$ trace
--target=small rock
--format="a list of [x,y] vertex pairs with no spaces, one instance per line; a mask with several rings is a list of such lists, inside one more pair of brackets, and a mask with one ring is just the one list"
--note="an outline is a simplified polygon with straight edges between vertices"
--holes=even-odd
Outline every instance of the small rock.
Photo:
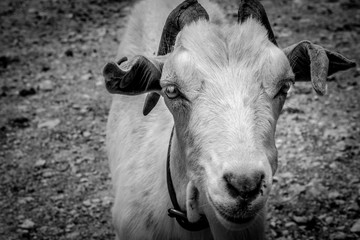
[[357,220],[350,230],[352,232],[359,233],[360,231],[360,219],[357,219]]
[[103,197],[102,201],[102,205],[105,206],[107,206],[111,204],[113,200],[111,197],[106,196],[104,197]]
[[88,182],[88,178],[84,177],[80,179],[80,183],[83,183]]
[[300,224],[304,224],[308,222],[308,218],[305,216],[293,216],[293,220],[297,223]]
[[354,87],[353,86],[349,86],[344,90],[349,91],[350,91],[354,89]]
[[39,107],[34,111],[39,114],[40,113],[42,113],[46,111],[46,109],[45,108],[41,108]]
[[290,29],[283,28],[285,29],[281,29],[283,30],[279,33],[278,34],[279,37],[287,38],[291,36],[293,33]]
[[84,202],[83,200],[83,205],[87,207],[91,206],[91,201],[89,200],[85,200]]
[[28,11],[28,13],[35,13],[38,11],[34,8],[29,8]]
[[46,162],[46,160],[42,159],[40,159],[36,161],[34,165],[34,167],[40,168],[45,166]]
[[54,87],[52,81],[48,80],[46,80],[42,82],[39,85],[39,89],[45,91],[52,91]]
[[336,227],[336,230],[340,231],[344,231],[345,230],[345,226],[338,226],[340,227]]
[[92,74],[91,73],[87,73],[87,74],[82,75],[80,79],[80,80],[85,81],[91,80],[92,76]]
[[66,235],[66,239],[79,239],[80,233],[78,232],[73,232],[71,233],[70,233]]
[[49,178],[55,175],[55,173],[51,171],[45,171],[47,172],[43,172],[42,176],[45,178]]
[[54,201],[58,201],[64,199],[65,195],[64,194],[60,194],[55,196],[50,197],[50,199]]
[[57,126],[60,122],[60,119],[52,119],[54,120],[49,120],[38,124],[38,128],[45,128],[43,127],[47,128],[52,129]]
[[334,191],[330,192],[328,196],[330,199],[334,199],[339,197],[342,195],[337,191]]
[[359,209],[359,205],[355,202],[353,202],[348,208],[348,210],[354,211],[358,211]]
[[338,167],[336,163],[337,162],[334,162],[330,164],[330,168],[335,169]]
[[20,204],[25,204],[29,202],[34,200],[34,198],[32,197],[25,197],[18,200],[19,205]]
[[68,229],[70,229],[74,227],[76,225],[73,223],[69,223],[71,224],[67,224],[66,227]]
[[284,178],[293,179],[294,177],[294,175],[290,172],[286,172],[279,174],[279,177]]
[[346,143],[343,141],[341,141],[339,142],[334,146],[340,151],[345,151],[347,148]]
[[345,205],[346,202],[345,201],[340,199],[341,200],[336,199],[334,202],[339,206]]
[[26,219],[19,227],[23,229],[30,229],[34,228],[35,224],[34,222],[29,219]]
[[297,195],[306,191],[306,186],[298,184],[294,184],[291,189],[296,195]]
[[86,131],[84,132],[83,133],[84,138],[85,137],[88,137],[92,134],[90,132]]
[[325,221],[328,225],[332,223],[334,219],[332,218],[334,217],[328,216],[330,217],[326,217],[325,220]]
[[337,240],[347,239],[346,238],[346,234],[342,232],[336,232],[338,233],[334,233],[330,235],[330,239]]
[[286,223],[285,222],[285,227],[288,228],[293,226],[297,226],[295,225],[297,224],[291,221]]
[[82,107],[81,106],[77,104],[73,104],[72,107],[73,109],[78,110]]
[[49,232],[49,230],[47,226],[43,226],[41,227],[40,227],[36,230],[39,232],[43,234],[48,234]]
[[70,211],[69,214],[74,217],[78,216],[78,212],[77,214],[76,209],[75,211],[74,209]]
[[101,86],[105,84],[104,83],[103,81],[96,81],[95,85],[97,86]]
[[105,36],[106,32],[107,32],[107,28],[101,27],[102,28],[98,28],[97,31],[98,37],[100,37],[100,38]]
[[70,164],[67,162],[58,162],[56,165],[56,170],[60,172],[64,172],[70,168]]
[[85,113],[89,112],[89,109],[86,107],[80,109],[80,113]]

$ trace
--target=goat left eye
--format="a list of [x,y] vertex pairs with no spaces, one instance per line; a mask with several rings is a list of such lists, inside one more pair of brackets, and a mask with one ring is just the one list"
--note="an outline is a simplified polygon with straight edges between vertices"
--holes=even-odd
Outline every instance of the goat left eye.
[[288,82],[284,84],[283,84],[281,88],[277,94],[276,94],[274,98],[276,98],[280,96],[284,96],[284,95],[286,96],[291,86],[291,84],[292,83]]
[[164,91],[167,96],[169,99],[173,99],[179,96],[180,93],[178,89],[174,86],[167,86]]

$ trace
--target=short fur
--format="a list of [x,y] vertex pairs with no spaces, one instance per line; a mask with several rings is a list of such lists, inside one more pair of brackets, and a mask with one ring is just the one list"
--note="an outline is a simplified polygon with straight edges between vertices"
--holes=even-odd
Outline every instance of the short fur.
[[[107,127],[107,149],[115,194],[115,200],[113,210],[113,220],[118,239],[264,239],[265,231],[266,201],[271,188],[272,177],[277,167],[277,151],[274,139],[276,123],[286,97],[285,87],[295,79],[288,58],[294,52],[293,48],[283,51],[269,41],[266,29],[256,20],[251,18],[241,24],[227,25],[221,10],[207,1],[199,1],[206,9],[210,17],[210,22],[202,20],[189,24],[178,34],[173,51],[164,57],[159,58],[155,56],[164,24],[168,15],[181,1],[147,0],[137,4],[131,15],[119,49],[117,59],[124,56],[131,58],[137,55],[143,55],[153,61],[157,61],[163,64],[160,82],[162,90],[157,92],[163,97],[149,115],[143,117],[142,112],[145,95],[131,96],[114,95]],[[174,125],[175,129],[170,154],[171,174],[180,207],[188,212],[188,219],[196,221],[200,214],[205,214],[210,224],[210,229],[194,232],[183,230],[176,221],[167,216],[167,209],[172,207],[166,184],[166,161],[170,135]],[[182,97],[169,98],[165,91],[170,87],[181,92]],[[242,225],[226,219],[227,215],[234,219],[254,219]],[[259,189],[249,202],[244,201],[251,189]],[[301,65],[300,70],[309,66]]]

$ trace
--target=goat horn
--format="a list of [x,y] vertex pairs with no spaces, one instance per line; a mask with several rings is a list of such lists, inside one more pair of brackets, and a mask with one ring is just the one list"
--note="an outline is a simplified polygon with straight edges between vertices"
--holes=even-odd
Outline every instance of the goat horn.
[[258,0],[241,0],[241,1],[238,12],[238,22],[241,23],[248,19],[250,17],[252,17],[256,19],[266,28],[268,32],[268,36],[269,40],[277,46],[278,46],[273,32],[270,25],[267,15],[263,6]]
[[204,18],[208,20],[209,17],[205,9],[195,0],[186,0],[177,7],[170,13],[164,26],[158,51],[158,55],[164,55],[171,52],[173,46],[175,42],[177,34],[179,33],[184,26],[199,19]]
[[[164,26],[160,42],[158,51],[158,55],[165,55],[170,52],[171,52],[172,48],[175,43],[176,37],[183,27],[188,24],[202,18],[209,19],[209,17],[205,9],[195,0],[186,0],[173,10],[169,15]],[[154,108],[158,101],[160,97],[158,93],[153,92],[146,95],[145,103],[143,109],[143,113],[145,116]]]

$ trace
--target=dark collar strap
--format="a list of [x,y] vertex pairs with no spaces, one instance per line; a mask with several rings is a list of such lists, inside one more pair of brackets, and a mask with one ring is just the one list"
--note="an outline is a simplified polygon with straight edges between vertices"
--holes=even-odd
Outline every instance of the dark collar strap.
[[189,222],[185,211],[182,211],[177,201],[176,193],[173,184],[171,176],[170,165],[170,157],[172,140],[174,131],[174,127],[173,127],[170,138],[167,156],[167,161],[166,166],[167,176],[166,174],[167,179],[167,183],[168,191],[172,204],[175,207],[173,208],[168,209],[168,215],[172,218],[176,218],[176,219],[180,226],[189,231],[199,231],[204,229],[209,228],[209,224],[205,216],[203,214],[201,217],[197,222],[193,223]]

